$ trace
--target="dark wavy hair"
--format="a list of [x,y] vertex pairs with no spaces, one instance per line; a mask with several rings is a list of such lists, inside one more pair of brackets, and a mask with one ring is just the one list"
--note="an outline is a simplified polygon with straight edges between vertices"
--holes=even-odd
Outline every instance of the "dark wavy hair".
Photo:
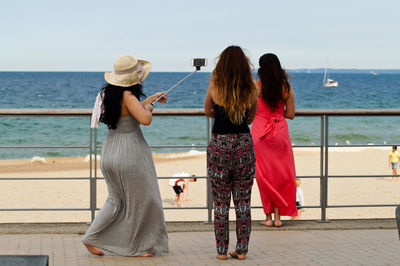
[[140,101],[141,97],[146,97],[143,92],[141,84],[136,84],[132,86],[128,87],[122,87],[109,84],[105,84],[101,90],[103,93],[103,111],[100,117],[100,121],[106,124],[109,129],[116,129],[116,125],[120,117],[121,113],[121,107],[123,96],[124,91],[128,90]]
[[273,111],[279,106],[279,104],[285,100],[289,94],[290,90],[290,86],[289,81],[290,78],[286,71],[282,68],[279,60],[276,55],[271,53],[267,53],[260,57],[259,62],[260,67],[258,71],[258,76],[261,82],[261,92],[262,98]]

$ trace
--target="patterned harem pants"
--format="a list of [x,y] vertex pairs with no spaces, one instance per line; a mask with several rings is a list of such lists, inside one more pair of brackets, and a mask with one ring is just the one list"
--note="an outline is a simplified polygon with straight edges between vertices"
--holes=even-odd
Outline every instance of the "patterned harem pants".
[[237,254],[246,254],[248,250],[249,239],[251,230],[251,208],[250,204],[251,198],[251,192],[255,170],[255,156],[252,137],[249,133],[227,134],[226,135],[214,134],[208,146],[207,155],[208,172],[210,179],[214,203],[214,226],[217,250],[218,254],[227,254],[229,243],[229,209],[232,193],[236,214],[236,229],[237,241],[236,250]]

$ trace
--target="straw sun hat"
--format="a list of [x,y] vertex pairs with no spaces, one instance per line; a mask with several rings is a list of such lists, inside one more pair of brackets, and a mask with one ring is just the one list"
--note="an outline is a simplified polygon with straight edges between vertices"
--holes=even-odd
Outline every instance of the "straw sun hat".
[[137,60],[132,56],[127,54],[123,54],[117,59],[114,64],[114,72],[105,72],[104,77],[106,81],[110,84],[117,86],[125,87],[129,87],[134,85],[140,83],[145,80],[151,69],[151,63],[147,61],[143,60]]
[[[147,61],[143,60],[138,60],[128,54],[124,54],[117,59],[114,64],[114,72],[105,72],[104,76],[106,81],[110,84],[117,86],[124,87],[129,87],[140,83],[145,80],[151,69],[151,63]],[[97,128],[99,124],[99,119],[102,112],[103,95],[103,91],[100,91],[97,96],[92,113],[91,122],[91,128]]]

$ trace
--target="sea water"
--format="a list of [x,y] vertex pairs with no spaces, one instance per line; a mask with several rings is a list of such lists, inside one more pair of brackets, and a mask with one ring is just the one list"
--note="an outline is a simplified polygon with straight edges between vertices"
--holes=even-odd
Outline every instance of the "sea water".
[[[296,73],[291,74],[291,82],[294,90],[296,109],[353,109],[366,108],[370,109],[399,108],[400,90],[400,73],[390,73],[375,75],[368,73],[339,73],[330,76],[339,82],[339,86],[328,88],[322,86],[323,73]],[[92,108],[97,94],[105,83],[103,73],[97,72],[0,72],[0,108]],[[0,117],[0,147],[9,146],[57,146],[61,148],[53,149],[21,148],[12,149],[0,148],[0,159],[64,156],[84,156],[89,153],[89,117]],[[333,145],[360,144],[390,144],[400,143],[400,117],[329,117],[329,143]],[[155,117],[150,127],[141,127],[149,145],[206,145],[206,119],[202,117]],[[203,108],[204,97],[207,90],[210,73],[197,73],[168,94],[168,104],[156,104],[154,108]],[[293,145],[318,145],[320,141],[320,117],[297,117],[292,121],[288,120],[291,138]],[[166,90],[189,73],[167,73],[155,72],[150,74],[144,83],[144,93],[149,96],[158,91]],[[191,148],[183,149],[170,148],[164,149],[157,148],[152,150],[157,153],[186,152]],[[108,129],[102,124],[98,131],[98,145],[100,146]],[[66,148],[73,146],[78,148]]]

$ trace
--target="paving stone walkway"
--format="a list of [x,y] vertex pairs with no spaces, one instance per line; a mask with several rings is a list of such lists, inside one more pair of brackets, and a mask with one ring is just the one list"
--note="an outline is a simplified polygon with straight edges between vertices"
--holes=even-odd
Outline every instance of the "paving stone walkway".
[[[116,257],[112,256],[96,257],[89,254],[81,243],[82,235],[74,234],[0,234],[0,255],[34,255],[45,254],[50,256],[50,265],[58,266],[91,265],[228,265],[232,264],[249,265],[400,265],[400,243],[397,230],[389,229],[372,229],[368,230],[296,230],[285,231],[279,230],[253,231],[251,236],[249,253],[246,261],[240,261],[230,258],[224,262],[215,259],[216,253],[213,232],[185,232],[169,233],[170,254],[149,258]],[[234,250],[235,239],[235,233],[231,231],[231,239],[230,250]]]

